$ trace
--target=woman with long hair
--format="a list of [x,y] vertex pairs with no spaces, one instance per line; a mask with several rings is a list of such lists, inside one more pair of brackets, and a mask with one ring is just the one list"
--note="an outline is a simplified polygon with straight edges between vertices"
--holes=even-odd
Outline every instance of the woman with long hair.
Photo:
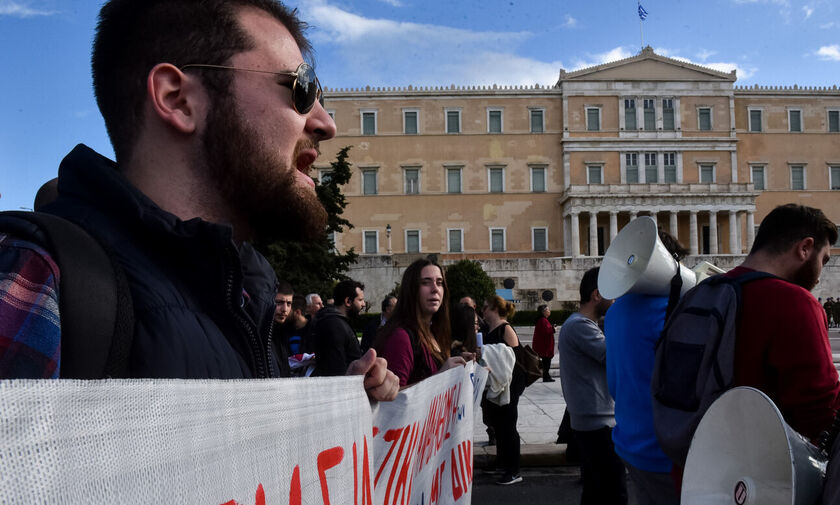
[[[516,425],[518,417],[518,401],[525,388],[526,378],[515,366],[510,387],[510,402],[505,405],[498,405],[490,401],[483,402],[485,409],[496,435],[497,450],[496,467],[504,471],[504,475],[496,483],[502,485],[514,484],[522,481],[519,471],[520,457],[520,440]],[[489,328],[488,334],[484,338],[484,345],[503,343],[511,347],[516,347],[520,345],[517,334],[507,321],[515,312],[515,307],[513,303],[506,301],[499,296],[494,296],[487,299],[483,307],[483,313],[485,321]]]
[[554,382],[549,373],[551,361],[554,355],[555,342],[554,335],[554,326],[549,322],[550,310],[547,305],[540,305],[537,310],[538,314],[535,324],[533,339],[533,350],[540,356],[543,372],[543,382]]
[[386,359],[390,370],[399,378],[401,388],[420,381],[438,372],[466,363],[463,356],[450,357],[451,335],[449,317],[449,292],[442,269],[439,265],[428,259],[419,259],[412,263],[403,274],[397,304],[391,317],[377,334],[375,346],[378,355]]

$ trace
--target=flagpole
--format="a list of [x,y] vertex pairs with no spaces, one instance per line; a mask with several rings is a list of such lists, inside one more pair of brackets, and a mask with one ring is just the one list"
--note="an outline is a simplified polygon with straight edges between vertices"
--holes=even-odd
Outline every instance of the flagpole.
[[640,39],[640,51],[644,49],[642,21],[640,0],[637,1],[638,12],[640,13],[639,17]]
[[640,50],[643,50],[644,48],[643,36],[642,25],[642,20],[640,17],[639,21],[640,35],[640,43],[641,45]]

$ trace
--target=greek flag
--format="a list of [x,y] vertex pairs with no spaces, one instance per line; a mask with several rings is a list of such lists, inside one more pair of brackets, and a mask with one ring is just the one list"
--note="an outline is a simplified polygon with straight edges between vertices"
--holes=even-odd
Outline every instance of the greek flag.
[[638,13],[640,20],[645,20],[648,14],[648,13],[643,7],[639,1],[638,6]]

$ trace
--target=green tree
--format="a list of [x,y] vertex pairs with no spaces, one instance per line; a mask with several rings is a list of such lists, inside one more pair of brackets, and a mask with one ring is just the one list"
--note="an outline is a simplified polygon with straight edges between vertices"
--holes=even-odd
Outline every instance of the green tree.
[[328,214],[327,226],[324,233],[311,241],[277,241],[265,244],[256,244],[257,248],[267,259],[274,269],[278,278],[289,282],[300,295],[315,292],[322,294],[325,298],[330,297],[334,286],[339,281],[347,278],[346,273],[350,265],[355,262],[357,255],[352,249],[342,254],[333,249],[332,234],[353,228],[352,224],[342,216],[348,202],[340,189],[351,179],[351,164],[346,160],[351,146],[347,146],[339,151],[335,161],[331,162],[331,173],[316,184],[316,192],[318,197]]
[[479,262],[465,259],[457,262],[451,265],[446,268],[446,278],[450,293],[450,301],[455,304],[461,298],[465,296],[471,296],[476,302],[479,307],[482,305],[483,301],[496,294],[493,281],[483,270]]

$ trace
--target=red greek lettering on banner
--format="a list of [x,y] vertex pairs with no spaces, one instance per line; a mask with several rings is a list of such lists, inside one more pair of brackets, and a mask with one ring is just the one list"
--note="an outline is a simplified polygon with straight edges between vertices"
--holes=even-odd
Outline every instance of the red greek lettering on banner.
[[339,446],[325,450],[318,454],[317,461],[318,472],[323,501],[323,505],[330,505],[329,492],[326,476],[326,471],[338,465],[343,460],[344,454],[344,449]]

